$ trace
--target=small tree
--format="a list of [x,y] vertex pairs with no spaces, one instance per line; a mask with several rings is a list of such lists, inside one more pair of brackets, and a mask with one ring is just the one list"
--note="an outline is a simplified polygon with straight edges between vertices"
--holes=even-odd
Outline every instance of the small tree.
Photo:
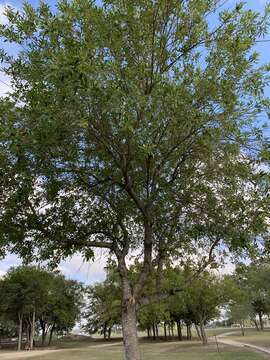
[[250,318],[253,310],[251,304],[242,301],[240,304],[235,303],[230,305],[228,313],[229,318],[234,322],[238,323],[240,325],[242,336],[246,335],[245,334],[245,324],[246,320]]
[[269,286],[270,268],[268,264],[263,262],[259,262],[261,264],[253,263],[247,266],[242,264],[236,270],[235,278],[237,284],[244,294],[249,304],[252,309],[251,313],[255,314],[254,319],[257,315],[259,318],[260,329],[264,330],[263,316],[269,314],[270,310],[270,295]]
[[5,319],[16,322],[18,327],[18,350],[21,350],[22,336],[25,327],[29,347],[33,350],[34,339],[37,320],[39,320],[42,328],[42,340],[46,340],[42,321],[48,320],[50,332],[50,343],[53,332],[67,330],[71,329],[74,325],[79,316],[82,303],[82,286],[76,281],[67,280],[61,275],[49,272],[45,270],[31,266],[21,266],[19,267],[10,269],[0,282],[1,291],[0,292],[0,307]]
[[188,310],[189,315],[190,319],[195,325],[199,326],[200,331],[199,336],[205,346],[207,343],[207,336],[205,331],[205,327],[206,323],[215,318],[218,317],[221,306],[225,304],[228,300],[228,296],[224,290],[224,284],[221,278],[209,272],[204,271],[199,278],[194,281],[190,287],[186,290],[185,295],[185,303]]
[[42,305],[48,289],[48,280],[47,273],[43,270],[32,267],[21,266],[16,268],[11,268],[1,281],[1,285],[0,300],[2,311],[8,319],[15,321],[18,326],[18,350],[21,350],[21,346],[23,330],[23,324],[25,320],[29,326],[28,327],[27,336],[30,348],[32,350],[34,341],[36,318],[37,313]]
[[87,289],[87,308],[84,315],[87,321],[85,325],[84,324],[84,329],[91,334],[94,333],[99,332],[104,335],[104,339],[110,339],[113,326],[121,323],[121,297],[119,293],[119,283],[117,284],[110,283],[107,279],[104,283],[98,284],[91,286]]

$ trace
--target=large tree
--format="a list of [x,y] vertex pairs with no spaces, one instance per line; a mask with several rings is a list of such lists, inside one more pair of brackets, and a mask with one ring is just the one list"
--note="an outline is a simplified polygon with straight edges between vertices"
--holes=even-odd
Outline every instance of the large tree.
[[[36,9],[25,3],[23,12],[7,10],[9,24],[1,26],[0,34],[3,40],[13,44],[16,54],[1,52],[4,71],[11,77],[12,94],[1,102],[1,138],[0,147],[1,173],[0,210],[1,252],[9,250],[27,259],[50,259],[54,262],[80,251],[87,260],[92,257],[94,248],[106,248],[117,258],[122,284],[122,328],[127,360],[140,360],[136,329],[136,308],[160,297],[142,298],[143,289],[154,266],[160,274],[165,260],[172,255],[188,262],[198,258],[193,255],[199,252],[198,272],[213,260],[215,248],[222,244],[222,250],[249,250],[255,238],[264,228],[264,209],[256,183],[255,163],[261,134],[257,119],[266,104],[263,97],[265,67],[258,67],[258,55],[252,51],[255,40],[266,33],[268,14],[261,16],[238,3],[233,10],[223,10],[219,0],[150,1],[146,0],[104,1],[101,8],[90,0],[61,1],[54,12],[44,2]],[[129,282],[127,257],[134,252],[143,258],[143,264],[135,283]]]

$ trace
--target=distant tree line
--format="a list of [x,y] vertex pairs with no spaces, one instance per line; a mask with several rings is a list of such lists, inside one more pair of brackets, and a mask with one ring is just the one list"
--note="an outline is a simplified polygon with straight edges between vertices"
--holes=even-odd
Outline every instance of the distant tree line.
[[[163,328],[163,337],[167,340],[177,337],[181,341],[184,337],[182,330],[186,326],[186,338],[190,340],[192,336],[191,329],[192,325],[194,325],[200,340],[205,344],[207,343],[207,338],[205,330],[205,326],[209,321],[219,317],[220,309],[228,302],[230,292],[228,288],[231,284],[225,276],[225,278],[208,271],[204,271],[199,278],[192,281],[192,285],[188,286],[180,292],[177,292],[164,301],[142,307],[138,313],[138,326],[140,330],[147,331],[148,338],[158,339],[160,336],[159,332],[161,327]],[[107,278],[103,283],[94,285],[88,288],[87,295],[88,303],[85,315],[86,319],[85,330],[91,333],[100,332],[106,339],[110,338],[112,328],[120,326],[121,322],[121,312],[120,283],[117,273],[113,267],[108,270]],[[192,270],[187,268],[176,267],[167,267],[161,286],[162,291],[167,292],[183,284],[186,277],[192,277]],[[145,290],[148,296],[155,292],[156,282],[154,276],[148,283]],[[133,267],[130,276],[131,281],[136,281],[137,272],[139,265]]]
[[34,339],[35,335],[40,335],[42,345],[50,344],[54,333],[62,334],[72,329],[79,317],[83,301],[83,287],[79,282],[72,280],[68,280],[61,274],[32,266],[22,266],[15,268],[11,268],[7,273],[0,281],[0,334],[1,338],[7,338],[18,337],[18,350],[22,350],[22,343],[24,338],[24,346],[30,349],[34,348]]
[[[138,313],[138,328],[147,333],[148,338],[168,340],[178,338],[180,341],[184,339],[190,340],[192,336],[192,326],[196,330],[197,336],[205,345],[208,341],[205,326],[215,320],[220,326],[230,326],[234,324],[240,326],[243,335],[247,323],[256,327],[258,331],[264,329],[264,322],[263,317],[270,314],[270,265],[262,264],[238,265],[232,275],[222,275],[216,270],[205,271],[188,286],[184,287],[184,280],[193,276],[192,268],[169,267],[165,270],[163,282],[160,286],[162,291],[167,292],[173,291],[174,288],[183,286],[183,290],[172,294],[168,299],[141,308]],[[108,271],[106,281],[96,284],[87,288],[87,307],[84,315],[86,319],[85,330],[91,334],[99,332],[106,339],[110,339],[112,328],[121,328],[121,310],[120,283],[116,269],[112,266]],[[145,290],[148,296],[155,292],[156,281],[154,276],[149,280]],[[129,275],[131,281],[136,279],[140,265],[136,264]]]
[[[111,337],[112,331],[118,328],[121,332],[121,282],[116,265],[112,262],[107,268],[107,275],[104,282],[85,287],[79,282],[67,279],[59,273],[32,266],[23,266],[12,268],[0,280],[0,339],[18,338],[18,350],[22,350],[22,343],[30,349],[34,348],[34,337],[39,338],[41,345],[50,345],[54,334],[64,334],[71,330],[82,315],[85,321],[84,330],[90,334],[100,333],[108,341]],[[196,330],[197,336],[205,346],[208,341],[205,326],[216,320],[221,325],[239,324],[244,336],[246,324],[251,324],[259,331],[264,330],[264,317],[270,315],[270,266],[263,262],[259,264],[253,263],[248,265],[242,264],[238,265],[232,275],[222,275],[215,269],[204,271],[197,278],[193,268],[185,266],[166,266],[163,277],[159,285],[161,293],[171,293],[170,297],[158,302],[146,305],[138,310],[138,329],[147,333],[148,338],[170,340],[178,338],[180,342],[184,339],[191,340],[192,336],[192,327]],[[144,291],[149,298],[155,293],[158,275],[154,273],[148,281]],[[141,264],[137,263],[132,266],[128,275],[130,283],[135,283]],[[191,279],[190,283],[186,286],[186,279]],[[178,291],[174,292],[175,287]]]
[[245,333],[245,325],[248,323],[256,327],[257,331],[264,331],[264,316],[269,318],[270,312],[270,267],[268,263],[261,262],[260,264],[254,263],[247,265],[242,265],[238,267],[232,277],[235,287],[235,295],[234,299],[229,306],[228,313],[227,312],[228,317],[231,322],[238,323],[242,331],[243,336]]

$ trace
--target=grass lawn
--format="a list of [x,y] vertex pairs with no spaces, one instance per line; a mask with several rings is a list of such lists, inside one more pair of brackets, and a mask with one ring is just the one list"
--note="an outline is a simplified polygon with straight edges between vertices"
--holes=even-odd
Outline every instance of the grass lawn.
[[210,328],[206,329],[206,332],[209,337],[211,336],[223,334],[228,333],[235,331],[241,331],[237,328]]
[[259,331],[259,332],[254,329],[247,329],[245,335],[246,336],[241,336],[240,331],[238,331],[234,334],[228,336],[225,338],[228,338],[245,343],[249,343],[251,344],[270,348],[270,329],[265,329],[263,332]]
[[115,342],[121,342],[122,338],[118,336],[111,339],[109,343],[105,341],[104,341],[103,337],[94,337],[94,338],[87,336],[83,336],[79,335],[81,336],[68,336],[64,337],[61,339],[54,339],[52,342],[51,346],[47,348],[53,349],[57,349],[80,348],[94,346],[108,344],[112,344]]
[[[181,343],[145,343],[141,345],[141,349],[144,360],[218,360],[259,360],[265,358],[263,355],[255,353],[249,350],[243,350],[239,348],[234,348],[226,346],[220,346],[221,353],[217,353],[216,345],[211,345],[204,347],[195,342],[185,342]],[[39,356],[24,357],[25,360],[95,360],[123,360],[123,349],[121,345],[117,345],[101,348],[90,345],[89,347],[84,346],[85,344],[81,348],[73,349],[59,350],[59,352],[53,352],[50,354]],[[14,352],[13,360],[19,360]],[[5,359],[1,357],[1,351],[0,354],[0,359]]]

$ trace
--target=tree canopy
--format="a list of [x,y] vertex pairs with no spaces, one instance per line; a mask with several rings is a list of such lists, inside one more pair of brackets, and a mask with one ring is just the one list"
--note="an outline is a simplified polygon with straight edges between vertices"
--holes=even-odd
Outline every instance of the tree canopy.
[[54,332],[62,333],[71,330],[79,319],[80,314],[83,303],[83,289],[81,284],[73,280],[68,280],[62,275],[32,266],[21,266],[16,268],[11,268],[7,273],[0,281],[0,311],[5,324],[10,322],[18,325],[18,350],[21,349],[22,336],[24,332],[28,341],[27,345],[33,350],[34,338],[37,330],[41,329],[42,343],[44,346],[46,335],[50,332],[49,344],[50,343]]
[[[219,0],[150,1],[142,0],[130,1],[106,0],[100,8],[92,1],[80,0],[72,1],[60,0],[55,13],[43,1],[36,9],[26,2],[22,12],[7,9],[8,24],[0,27],[0,37],[20,49],[16,55],[0,51],[5,73],[10,76],[13,90],[9,97],[1,101],[1,135],[0,150],[1,170],[0,212],[1,252],[11,251],[27,259],[50,259],[55,264],[63,258],[80,251],[86,259],[93,257],[93,247],[105,248],[117,258],[123,292],[122,320],[127,359],[139,359],[135,328],[136,306],[146,302],[141,296],[152,267],[162,269],[164,261],[174,256],[184,261],[193,259],[196,252],[200,257],[198,271],[214,261],[214,250],[219,247],[223,251],[251,251],[266,230],[264,197],[257,185],[259,162],[264,138],[257,118],[269,105],[263,94],[269,71],[267,66],[258,67],[258,54],[252,50],[256,40],[267,32],[269,6],[262,15],[245,8],[241,2],[231,10],[223,9]],[[126,258],[135,251],[144,257],[140,275],[133,287],[128,280]]]

